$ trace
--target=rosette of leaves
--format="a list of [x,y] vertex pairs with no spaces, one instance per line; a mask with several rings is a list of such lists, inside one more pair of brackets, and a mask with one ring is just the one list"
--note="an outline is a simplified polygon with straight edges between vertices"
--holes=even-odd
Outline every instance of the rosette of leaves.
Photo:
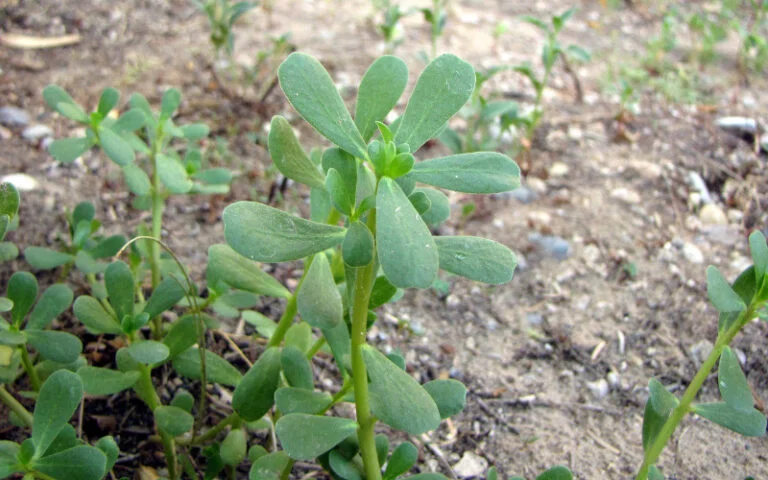
[[[361,81],[354,117],[348,112],[328,73],[316,59],[296,52],[285,60],[278,71],[281,88],[297,112],[333,145],[318,156],[305,153],[286,118],[273,117],[268,148],[278,170],[287,177],[310,188],[310,220],[255,202],[236,202],[224,210],[225,237],[230,247],[241,256],[264,263],[304,259],[304,273],[271,337],[267,349],[239,383],[233,395],[233,409],[244,421],[256,421],[275,407],[282,414],[274,426],[284,451],[262,456],[252,465],[251,478],[277,478],[292,466],[292,460],[316,459],[337,478],[394,478],[406,473],[416,461],[415,447],[405,442],[391,452],[385,437],[373,434],[376,421],[415,435],[437,428],[442,419],[460,412],[465,403],[466,387],[454,380],[438,380],[421,385],[405,371],[402,356],[387,356],[365,342],[367,326],[376,321],[374,309],[395,297],[400,289],[431,287],[441,270],[490,284],[502,284],[512,279],[517,257],[505,246],[487,239],[467,236],[433,236],[429,227],[447,220],[451,209],[443,189],[476,194],[508,191],[519,186],[519,167],[507,156],[491,152],[477,152],[417,161],[418,149],[441,132],[450,118],[467,102],[475,87],[475,73],[471,66],[454,55],[443,55],[431,62],[420,76],[403,115],[388,126],[382,122],[404,92],[408,74],[403,61],[388,55],[374,61]],[[328,344],[345,382],[335,397],[315,390],[311,364],[312,346],[289,342],[295,313]],[[357,420],[324,415],[335,403],[355,401]]]
[[[749,241],[753,262],[731,285],[715,267],[710,265],[707,270],[707,290],[710,301],[719,313],[718,334],[712,351],[704,361],[681,398],[668,391],[657,379],[651,379],[649,383],[649,397],[645,409],[642,433],[644,460],[636,478],[640,480],[665,478],[655,464],[667,442],[686,413],[692,412],[736,433],[752,437],[766,436],[767,423],[765,414],[755,408],[753,394],[736,354],[730,349],[729,344],[745,325],[757,317],[765,321],[768,317],[766,306],[768,299],[768,248],[764,235],[758,230],[750,235]],[[722,398],[721,402],[695,403],[695,397],[709,374],[717,363],[718,389]]]
[[18,224],[18,213],[20,201],[18,192],[12,184],[8,183],[0,183],[0,262],[8,261],[14,259],[18,256],[18,249],[14,243],[3,240],[8,232],[14,230]]
[[31,246],[24,249],[24,256],[27,262],[33,267],[40,270],[48,270],[63,266],[75,265],[80,271],[86,274],[92,274],[103,273],[108,263],[100,260],[115,256],[127,241],[123,235],[116,235],[105,237],[98,235],[98,231],[101,227],[102,223],[95,218],[95,209],[92,203],[86,201],[78,204],[73,211],[67,213],[66,218],[68,226],[69,240],[63,247],[63,252],[44,247]]
[[[39,370],[46,372],[65,367],[76,367],[81,361],[82,344],[79,338],[67,332],[46,330],[52,321],[68,309],[72,302],[73,292],[64,284],[55,284],[49,287],[38,297],[38,284],[36,278],[28,272],[16,272],[9,279],[4,297],[0,297],[0,312],[7,312],[9,319],[0,317],[0,383],[11,383],[15,381],[21,365],[27,374],[34,389],[39,390],[41,383]],[[38,353],[42,360],[36,367],[30,358],[29,347]]]
[[114,465],[119,455],[119,449],[114,439],[110,436],[101,438],[95,446],[87,445],[78,439],[77,432],[68,422],[82,400],[83,388],[81,380],[76,374],[65,370],[60,370],[52,374],[45,382],[39,392],[31,422],[31,436],[20,444],[9,440],[0,440],[0,478],[6,478],[15,474],[23,474],[27,478],[41,478],[61,480],[98,480],[104,478]]

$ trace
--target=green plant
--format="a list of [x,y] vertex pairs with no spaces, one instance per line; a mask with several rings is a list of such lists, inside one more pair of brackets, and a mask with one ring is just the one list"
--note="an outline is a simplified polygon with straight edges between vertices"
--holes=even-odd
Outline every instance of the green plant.
[[380,2],[374,2],[374,7],[382,17],[381,22],[376,25],[377,29],[381,32],[385,43],[385,53],[393,53],[397,46],[399,46],[404,40],[403,30],[400,21],[404,16],[408,15],[408,12],[402,10],[399,4],[392,4],[387,0]]
[[[24,251],[24,256],[27,262],[34,268],[40,270],[50,270],[61,266],[65,266],[62,272],[63,279],[73,265],[79,270],[89,276],[103,272],[108,263],[100,261],[113,256],[124,246],[127,240],[123,235],[115,235],[105,238],[96,234],[101,227],[101,222],[95,219],[95,207],[89,202],[85,201],[78,204],[71,212],[67,212],[66,219],[68,226],[69,242],[63,245],[63,251],[43,247],[29,246]],[[95,279],[91,278],[91,283],[95,283]]]
[[[711,266],[707,268],[707,290],[710,301],[719,313],[718,332],[714,347],[701,366],[680,399],[670,392],[656,379],[651,379],[649,386],[649,398],[646,404],[643,425],[643,436],[644,459],[637,475],[636,480],[664,479],[656,464],[663,449],[679,424],[688,413],[694,413],[719,425],[746,436],[764,436],[766,432],[766,416],[754,407],[752,391],[736,357],[729,345],[738,333],[750,322],[758,317],[766,320],[766,303],[768,299],[768,246],[762,233],[756,231],[748,238],[754,264],[745,270],[731,286],[715,267]],[[715,365],[718,364],[718,385],[723,401],[711,403],[694,403],[695,398]]]
[[239,18],[250,10],[256,7],[258,3],[247,1],[242,1],[233,3],[229,0],[207,0],[203,1],[193,0],[193,2],[207,17],[211,31],[210,40],[212,46],[217,57],[223,52],[231,57],[234,47],[234,35],[232,31],[233,26]]
[[18,212],[20,200],[18,192],[12,184],[8,183],[0,183],[0,263],[15,259],[18,255],[18,249],[14,243],[8,241],[4,241],[5,235],[16,228],[18,224]]
[[430,30],[431,58],[436,58],[437,54],[437,43],[439,39],[443,35],[447,21],[447,15],[445,9],[447,0],[432,0],[432,8],[422,8],[421,11],[425,20],[430,26]]
[[0,386],[0,398],[10,405],[14,412],[32,429],[31,436],[20,444],[6,440],[0,440],[0,478],[5,478],[14,474],[24,474],[24,479],[63,479],[98,480],[102,478],[111,470],[117,459],[119,452],[117,444],[111,436],[103,437],[93,446],[87,445],[78,439],[77,432],[68,422],[82,400],[83,386],[79,376],[64,369],[52,374],[45,382],[39,392],[32,415]]

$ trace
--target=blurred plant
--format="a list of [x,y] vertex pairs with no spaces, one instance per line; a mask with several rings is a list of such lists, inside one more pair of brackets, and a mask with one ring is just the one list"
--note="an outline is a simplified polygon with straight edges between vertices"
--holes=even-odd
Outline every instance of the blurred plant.
[[425,20],[430,26],[431,56],[431,60],[437,57],[437,43],[439,39],[444,33],[447,20],[447,15],[445,9],[448,0],[432,0],[432,8],[422,8],[421,11]]
[[410,13],[401,9],[400,5],[396,3],[392,3],[388,0],[382,0],[378,1],[374,0],[373,5],[377,13],[381,18],[381,22],[376,25],[377,29],[381,32],[385,43],[385,53],[393,54],[395,50],[404,40],[404,36],[403,27],[399,21]]
[[18,213],[20,200],[18,192],[14,186],[10,183],[0,183],[0,263],[12,260],[17,257],[19,252],[17,247],[14,243],[3,240],[9,231],[15,230],[18,224]]
[[246,1],[242,1],[234,3],[229,0],[204,0],[206,1],[193,0],[193,2],[207,17],[211,31],[210,41],[217,59],[223,51],[230,58],[234,48],[234,35],[232,29],[234,25],[241,16],[257,6],[257,2]]

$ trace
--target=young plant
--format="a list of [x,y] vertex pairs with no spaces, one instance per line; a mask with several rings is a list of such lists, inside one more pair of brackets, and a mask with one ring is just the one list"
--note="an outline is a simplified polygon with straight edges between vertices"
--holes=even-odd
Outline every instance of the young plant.
[[[762,233],[756,231],[748,237],[754,264],[745,270],[731,286],[713,265],[707,268],[707,290],[710,301],[719,313],[718,334],[713,348],[680,398],[671,393],[655,378],[649,382],[649,398],[646,404],[642,431],[644,458],[635,480],[664,479],[656,465],[663,449],[686,414],[694,413],[728,429],[746,436],[766,436],[766,416],[754,407],[753,394],[736,356],[728,345],[744,327],[756,318],[767,319],[766,303],[768,299],[768,246]],[[710,403],[693,403],[696,397],[716,363],[718,367],[718,385],[723,401]]]
[[374,6],[379,10],[382,17],[381,23],[376,25],[378,29],[381,33],[384,39],[385,45],[385,53],[391,54],[403,42],[404,38],[403,29],[400,20],[409,13],[404,11],[398,4],[391,4],[388,0],[378,3],[374,1]]
[[[233,409],[243,421],[256,421],[277,406],[275,429],[284,451],[261,456],[252,464],[251,479],[268,471],[284,476],[295,461],[315,459],[336,477],[363,476],[368,479],[392,479],[408,471],[416,459],[414,447],[405,441],[390,454],[387,439],[373,432],[378,420],[397,430],[416,435],[439,427],[440,420],[460,411],[465,401],[466,388],[455,380],[437,380],[421,385],[403,371],[402,357],[384,355],[366,342],[366,330],[377,319],[373,309],[390,300],[402,288],[428,288],[435,282],[439,269],[494,285],[511,280],[517,257],[503,245],[478,237],[433,237],[427,225],[445,220],[449,212],[447,197],[434,187],[472,193],[490,193],[511,190],[519,185],[519,168],[510,158],[497,153],[479,152],[415,162],[414,154],[440,130],[471,96],[476,79],[472,67],[453,55],[442,55],[429,64],[420,77],[403,115],[390,126],[381,123],[400,97],[408,80],[405,64],[395,57],[383,56],[368,69],[361,83],[353,120],[324,67],[310,56],[294,53],[279,68],[280,85],[296,111],[332,144],[316,164],[302,149],[286,119],[274,117],[268,142],[274,163],[284,175],[311,188],[310,221],[255,202],[238,202],[224,209],[225,239],[236,253],[260,262],[280,262],[304,259],[304,274],[273,331],[264,353],[238,384],[233,396]],[[340,390],[333,396],[315,391],[309,359],[327,341],[342,376]],[[353,395],[357,420],[324,415],[334,404],[351,400]],[[305,323],[304,334],[290,336],[296,312]],[[309,342],[312,327],[323,336],[317,347]],[[432,187],[416,187],[419,182]]]
[[76,266],[81,272],[89,276],[91,283],[95,283],[95,274],[102,273],[107,266],[107,262],[99,261],[113,256],[124,246],[127,240],[123,235],[115,235],[105,238],[96,234],[103,224],[95,218],[95,209],[92,203],[86,201],[78,204],[73,211],[67,213],[66,218],[68,226],[69,242],[64,245],[62,251],[41,247],[33,246],[27,247],[24,251],[25,260],[34,268],[40,270],[50,270],[64,265],[61,277],[65,277],[72,266]]
[[58,479],[100,480],[112,469],[118,457],[119,451],[117,444],[111,436],[103,437],[93,446],[87,445],[78,439],[77,432],[68,422],[82,400],[83,394],[83,386],[79,376],[63,369],[52,374],[45,382],[39,392],[32,415],[0,386],[0,398],[7,401],[13,410],[31,430],[31,436],[20,444],[6,440],[0,440],[0,478],[6,478],[16,474],[24,475],[24,479]]
[[[513,126],[523,130],[521,143],[525,151],[529,149],[535,132],[543,117],[543,94],[548,85],[554,66],[561,58],[567,71],[572,71],[568,59],[584,62],[589,61],[590,55],[586,50],[579,46],[573,44],[563,48],[558,39],[559,33],[576,10],[572,8],[561,14],[553,16],[549,24],[535,17],[525,16],[523,20],[539,28],[545,33],[546,37],[541,53],[543,72],[538,75],[529,61],[512,69],[523,75],[529,80],[535,91],[535,101],[529,113],[523,113],[513,110],[503,115],[502,125],[505,129]],[[571,73],[578,93],[580,87],[576,75]]]
[[18,192],[12,184],[8,183],[0,183],[0,263],[15,259],[18,255],[18,247],[13,243],[8,241],[4,241],[5,235],[16,228],[18,224],[18,212],[20,200]]
[[[181,103],[181,93],[175,89],[169,89],[163,94],[160,111],[154,112],[145,98],[139,94],[133,94],[130,99],[130,109],[115,119],[110,113],[118,104],[120,96],[117,90],[108,87],[102,94],[96,111],[88,114],[60,87],[51,84],[43,93],[46,103],[60,114],[85,126],[86,136],[53,141],[49,149],[52,156],[61,162],[72,162],[92,147],[99,146],[104,152],[121,170],[129,190],[136,195],[134,206],[151,209],[151,229],[147,233],[157,240],[161,238],[163,214],[167,197],[174,194],[211,194],[228,192],[233,173],[224,168],[205,168],[197,143],[209,134],[208,126],[200,123],[178,126],[173,121],[173,116]],[[154,242],[149,242],[146,247],[153,288],[160,284],[162,273],[161,268],[160,247]],[[176,139],[183,142],[183,157],[175,143]],[[78,225],[87,215],[78,218]]]
[[195,0],[194,3],[207,17],[211,31],[210,40],[212,46],[217,57],[223,52],[228,56],[232,55],[234,47],[234,36],[232,29],[237,20],[246,13],[257,6],[255,2],[243,1],[233,3],[229,0],[209,0],[201,1]]
[[432,0],[432,8],[422,8],[421,11],[425,20],[430,26],[431,56],[432,60],[437,57],[437,43],[439,39],[443,35],[447,21],[447,15],[445,9],[447,0]]

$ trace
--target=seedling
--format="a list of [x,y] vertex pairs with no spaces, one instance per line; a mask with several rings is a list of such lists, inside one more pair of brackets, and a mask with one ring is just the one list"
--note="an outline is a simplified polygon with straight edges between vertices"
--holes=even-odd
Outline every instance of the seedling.
[[112,469],[118,457],[119,451],[117,444],[111,436],[103,437],[93,446],[87,445],[78,439],[76,431],[68,422],[82,400],[83,386],[79,376],[66,370],[59,370],[51,375],[41,387],[32,415],[0,386],[0,398],[10,404],[12,409],[32,430],[31,436],[20,444],[6,440],[0,440],[0,478],[6,478],[15,474],[23,474],[25,479],[63,479],[100,480]]
[[384,39],[385,45],[385,53],[389,54],[394,53],[395,49],[403,42],[404,38],[403,28],[400,22],[400,20],[410,13],[406,11],[403,11],[399,5],[390,3],[389,0],[379,2],[374,1],[374,6],[379,12],[382,18],[381,23],[376,25],[378,29],[381,33]]
[[34,268],[40,270],[49,270],[63,266],[62,277],[65,278],[70,268],[74,265],[83,273],[89,276],[90,283],[95,284],[95,274],[103,273],[108,263],[99,260],[114,256],[127,241],[123,235],[115,235],[105,238],[97,234],[101,226],[101,221],[95,219],[95,208],[91,203],[86,201],[78,204],[72,212],[68,212],[66,216],[68,227],[69,241],[63,245],[62,251],[43,247],[29,246],[24,251],[24,256],[27,262]]
[[437,57],[437,43],[439,39],[443,35],[447,21],[447,15],[445,9],[448,0],[432,0],[432,8],[422,8],[421,11],[425,21],[430,25],[431,57],[433,59]]
[[255,2],[244,1],[233,3],[229,0],[211,0],[199,1],[195,0],[194,3],[207,17],[211,31],[210,38],[210,42],[217,57],[223,52],[228,56],[232,55],[234,47],[234,36],[232,29],[239,18],[250,10],[257,6]]
[[14,243],[8,241],[4,241],[5,235],[16,228],[18,224],[18,212],[20,200],[18,192],[12,184],[8,183],[0,183],[0,263],[15,259],[18,255],[18,249]]
[[[718,333],[713,350],[704,361],[681,398],[671,394],[657,379],[651,379],[649,386],[650,395],[646,404],[643,425],[644,460],[635,479],[639,480],[664,478],[656,465],[660,455],[671,436],[686,414],[694,413],[728,429],[746,436],[764,436],[766,432],[766,416],[755,408],[752,392],[736,356],[729,346],[734,337],[749,323],[757,317],[765,319],[765,308],[768,301],[768,246],[762,233],[756,231],[748,238],[754,264],[745,270],[731,286],[714,265],[707,268],[707,290],[710,301],[719,312]],[[715,365],[718,364],[718,385],[723,401],[711,403],[694,403],[695,398]]]

